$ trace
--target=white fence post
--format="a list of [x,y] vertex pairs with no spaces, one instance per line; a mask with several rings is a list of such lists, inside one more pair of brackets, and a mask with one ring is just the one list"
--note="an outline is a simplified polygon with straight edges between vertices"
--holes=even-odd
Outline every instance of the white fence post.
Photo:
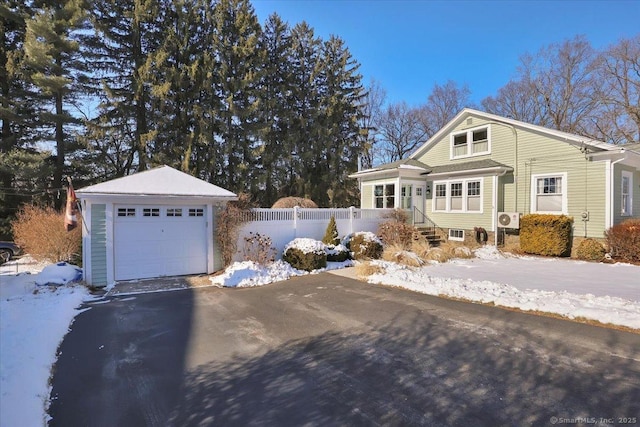
[[354,225],[355,211],[355,207],[353,206],[352,205],[349,209],[350,214],[349,215],[349,234],[355,233],[354,232]]
[[294,238],[297,238],[298,222],[298,206],[295,206],[293,209],[293,222],[294,234]]

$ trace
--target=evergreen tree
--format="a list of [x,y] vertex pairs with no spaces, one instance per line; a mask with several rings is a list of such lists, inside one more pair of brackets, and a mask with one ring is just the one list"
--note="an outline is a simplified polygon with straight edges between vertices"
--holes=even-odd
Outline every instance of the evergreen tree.
[[262,167],[259,181],[261,190],[256,198],[262,206],[271,206],[279,198],[287,196],[283,191],[286,186],[288,171],[287,166],[291,151],[287,137],[290,128],[291,108],[289,102],[289,98],[292,88],[292,78],[289,63],[289,58],[291,47],[291,36],[289,27],[281,19],[277,14],[272,14],[268,19],[264,27],[261,42],[262,48],[265,52],[265,64],[260,87],[261,98],[260,113],[260,120],[263,125],[261,140],[263,147],[261,157]]
[[216,57],[216,67],[218,74],[216,89],[222,102],[220,106],[217,138],[222,142],[223,170],[217,171],[214,179],[218,184],[235,192],[248,191],[252,194],[258,193],[258,183],[254,176],[260,165],[257,160],[260,152],[258,139],[261,125],[258,119],[260,78],[264,62],[264,51],[259,48],[261,29],[253,8],[248,0],[221,0],[214,8],[215,29],[212,48]]
[[209,1],[195,1],[174,0],[163,8],[161,15],[161,21],[166,23],[160,46],[149,55],[152,84],[151,88],[152,104],[157,114],[156,136],[153,147],[153,162],[167,164],[202,177],[207,178],[207,171],[209,162],[206,147],[213,143],[213,132],[207,131],[210,117],[216,115],[219,108],[219,100],[214,98],[215,72],[211,55],[208,49],[212,42],[212,22],[207,18],[212,16],[213,8]]
[[[289,172],[286,187],[288,195],[311,198],[314,191],[312,176],[314,174],[319,142],[317,133],[319,124],[317,118],[319,112],[320,100],[319,81],[321,40],[315,36],[314,31],[306,22],[296,24],[292,31],[291,70],[292,80],[290,102],[293,110],[290,122],[290,130],[287,143],[291,149],[291,154],[288,162]],[[327,206],[320,201],[313,200],[320,206]]]
[[361,81],[362,77],[358,72],[359,65],[353,58],[341,39],[333,36],[323,44],[320,76],[322,80],[318,127],[318,144],[315,153],[316,160],[314,172],[311,176],[315,193],[312,197],[320,206],[345,206],[357,202],[357,191],[354,180],[350,180],[347,175],[357,169],[358,158],[366,149],[360,134],[360,120],[363,114],[362,110],[365,94]]
[[340,243],[338,231],[336,221],[334,216],[331,216],[330,221],[323,237],[322,242],[328,245],[336,245]]
[[[84,17],[84,11],[80,0],[42,2],[42,6],[26,23],[26,31],[24,48],[26,61],[32,72],[30,78],[47,104],[40,104],[39,117],[45,133],[44,139],[55,142],[55,166],[52,185],[54,189],[62,187],[62,180],[65,172],[65,158],[74,141],[71,132],[67,131],[69,125],[77,122],[68,109],[78,97],[76,83],[82,70],[82,65],[79,60],[79,45],[72,35],[73,31],[81,27]],[[60,210],[63,200],[58,196],[54,201],[55,208]],[[53,137],[48,133],[48,129],[53,129]]]
[[123,176],[135,170],[145,170],[149,165],[150,143],[155,137],[153,118],[151,113],[149,76],[150,70],[149,53],[155,51],[160,43],[162,23],[158,18],[160,7],[159,0],[132,1],[126,0],[104,0],[92,3],[90,18],[94,33],[83,38],[84,57],[91,63],[93,76],[89,83],[91,94],[99,99],[98,115],[87,123],[87,131],[84,137],[85,143],[98,153],[97,159],[103,162],[101,166],[109,176]]

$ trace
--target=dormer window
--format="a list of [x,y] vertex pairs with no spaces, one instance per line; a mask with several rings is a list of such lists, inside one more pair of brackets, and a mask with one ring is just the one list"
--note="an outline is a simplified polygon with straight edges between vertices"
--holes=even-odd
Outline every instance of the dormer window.
[[459,158],[490,154],[489,127],[482,127],[467,130],[463,132],[456,133],[451,135],[451,158]]

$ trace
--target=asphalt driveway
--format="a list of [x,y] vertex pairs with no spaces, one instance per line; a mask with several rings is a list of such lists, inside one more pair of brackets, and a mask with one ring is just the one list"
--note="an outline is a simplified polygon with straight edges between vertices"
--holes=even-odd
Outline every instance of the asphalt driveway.
[[300,277],[259,288],[247,289],[204,288],[112,298],[78,315],[63,343],[53,379],[50,426],[214,426],[449,425],[550,425],[571,419],[604,420],[600,425],[616,425],[619,417],[640,417],[640,336],[596,327],[422,295],[398,289],[370,285],[327,273]]

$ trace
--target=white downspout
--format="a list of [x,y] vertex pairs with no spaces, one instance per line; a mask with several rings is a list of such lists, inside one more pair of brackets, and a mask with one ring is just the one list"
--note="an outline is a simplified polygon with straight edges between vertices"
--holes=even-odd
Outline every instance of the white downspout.
[[498,194],[498,178],[505,176],[507,172],[505,169],[501,174],[493,176],[493,191],[492,212],[492,216],[494,236],[494,244],[497,248],[498,244],[498,220],[497,216]]

